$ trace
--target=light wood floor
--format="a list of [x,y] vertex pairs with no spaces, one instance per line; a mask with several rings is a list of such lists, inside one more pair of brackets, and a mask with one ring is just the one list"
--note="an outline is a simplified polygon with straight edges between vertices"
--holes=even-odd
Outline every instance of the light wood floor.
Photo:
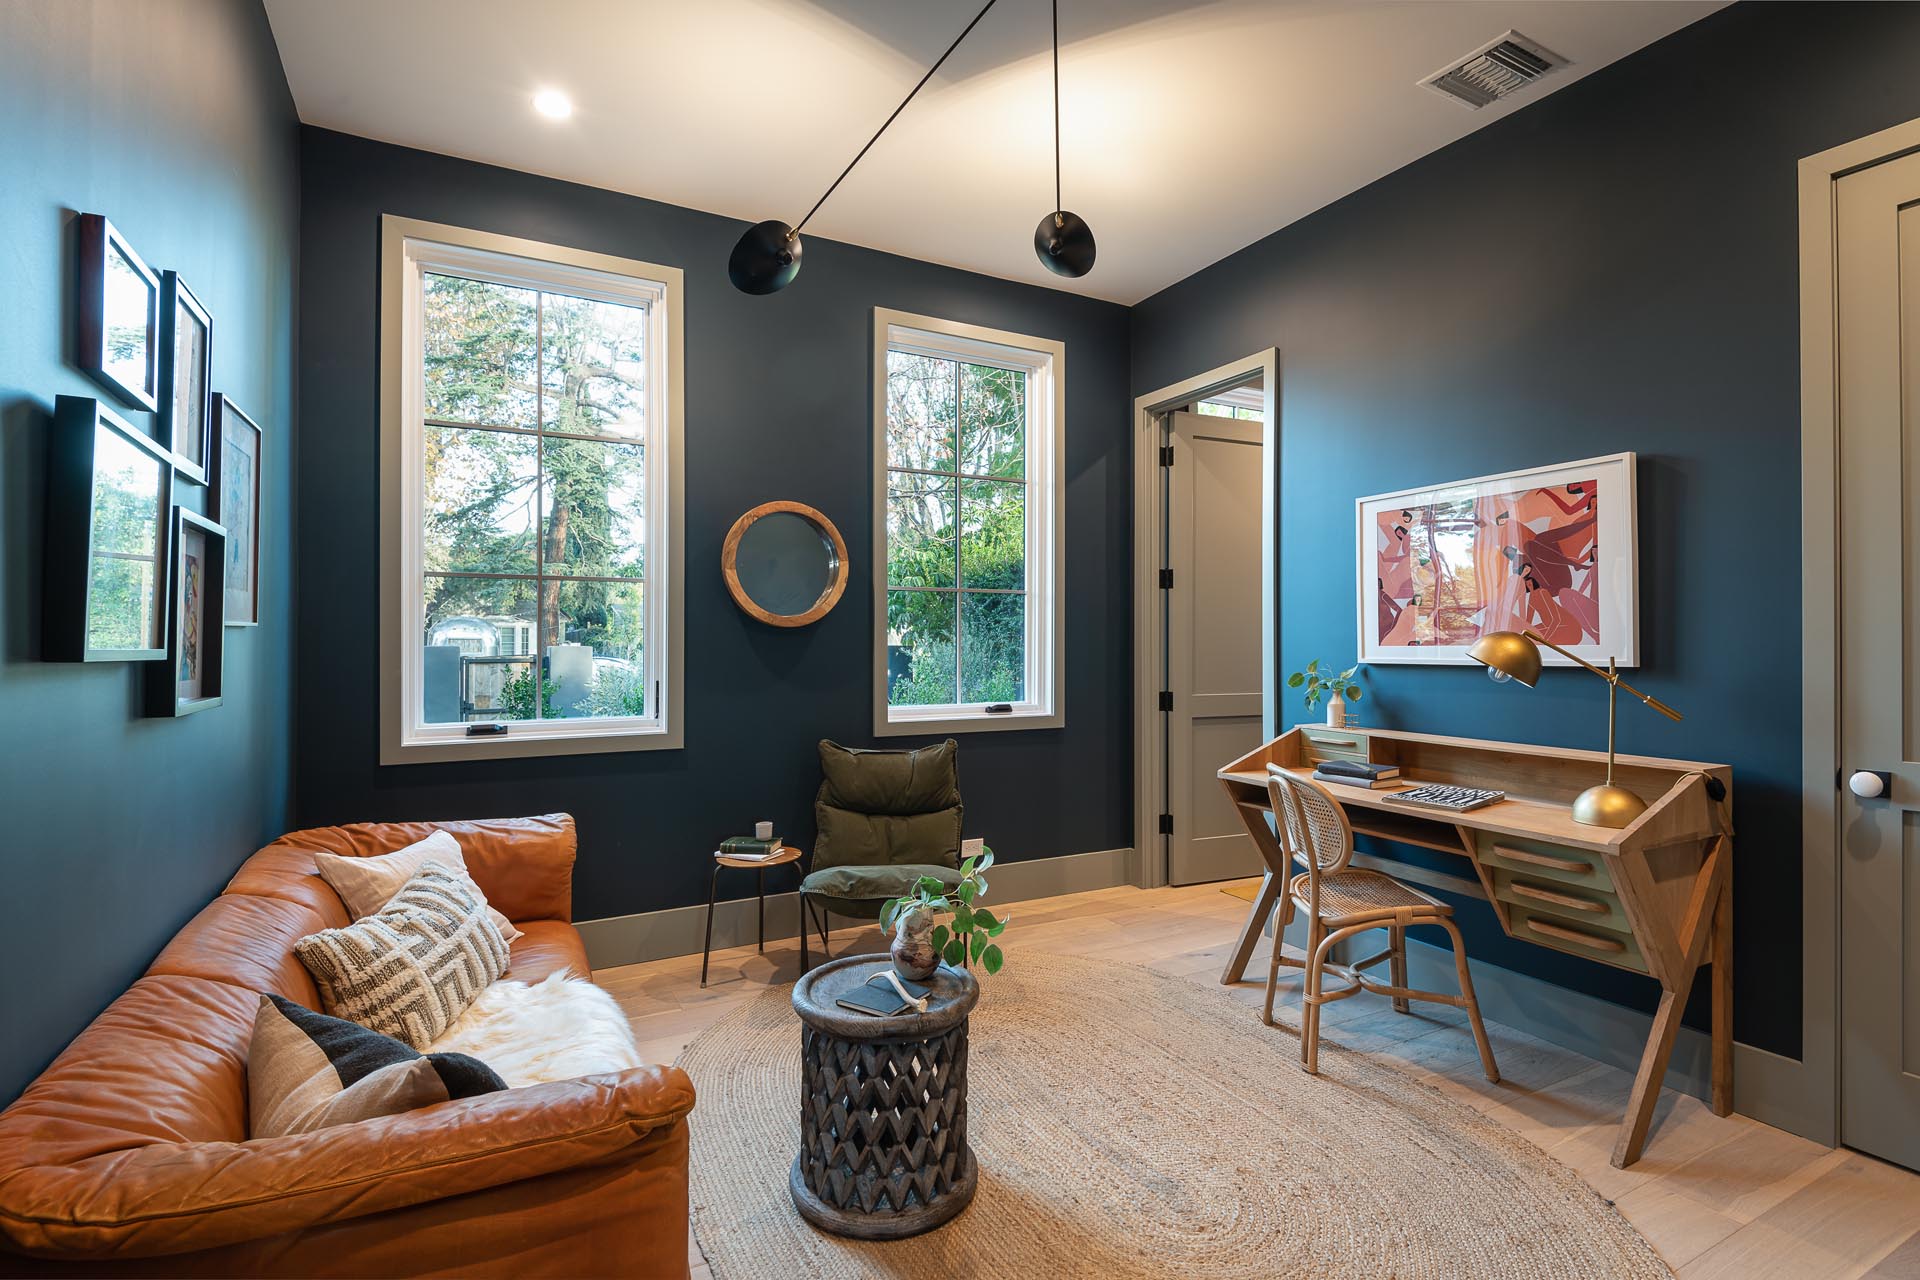
[[[1738,1115],[1720,1119],[1693,1097],[1667,1091],[1643,1159],[1627,1171],[1612,1169],[1607,1160],[1631,1081],[1630,1075],[1497,1023],[1488,1024],[1505,1082],[1487,1085],[1459,1010],[1417,1003],[1411,1015],[1394,1014],[1385,998],[1362,996],[1326,1007],[1322,1034],[1353,1049],[1377,1054],[1514,1129],[1574,1169],[1624,1214],[1685,1280],[1840,1277],[1920,1277],[1920,1176],[1849,1150],[1832,1150]],[[1153,890],[1119,888],[1010,905],[1011,926],[1004,939],[1010,965],[1033,963],[1044,953],[1109,955],[1214,986],[1247,904],[1211,885]],[[769,984],[793,982],[799,967],[796,941],[714,953],[710,985],[699,987],[699,955],[599,971],[595,978],[622,1001],[649,1061],[672,1062],[694,1035]],[[1257,1023],[1266,967],[1265,943],[1248,972],[1262,978],[1230,989]],[[833,933],[834,955],[882,949],[878,931],[847,928]],[[1275,1029],[1275,1069],[1298,1069],[1297,1040]],[[1282,970],[1282,998],[1298,1003],[1299,970]],[[690,1236],[689,1249],[696,1280],[710,1275]]]

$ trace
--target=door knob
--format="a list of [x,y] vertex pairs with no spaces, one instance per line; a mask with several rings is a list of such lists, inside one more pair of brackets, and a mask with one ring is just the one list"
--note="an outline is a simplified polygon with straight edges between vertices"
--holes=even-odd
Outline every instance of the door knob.
[[1886,795],[1891,789],[1891,771],[1860,770],[1853,773],[1848,780],[1849,789],[1857,796],[1864,798],[1876,798]]

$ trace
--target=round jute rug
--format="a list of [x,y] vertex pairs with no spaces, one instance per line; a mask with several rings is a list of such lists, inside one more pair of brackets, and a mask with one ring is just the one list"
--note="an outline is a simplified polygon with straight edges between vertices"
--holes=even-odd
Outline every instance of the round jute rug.
[[816,1231],[790,1203],[787,1172],[798,1142],[800,1028],[785,986],[771,988],[696,1038],[680,1059],[699,1092],[692,1123],[692,1198],[695,1233],[717,1280],[781,1280],[802,1277],[1210,1277],[1335,1277],[1518,1280],[1668,1277],[1668,1268],[1621,1216],[1567,1168],[1471,1108],[1396,1070],[1323,1039],[1318,1078],[1298,1066],[1298,1040],[1219,991],[1136,967],[1027,953],[985,986],[971,1023],[969,1138],[979,1164],[978,1195],[955,1221],[921,1237],[883,1244],[846,1240]]

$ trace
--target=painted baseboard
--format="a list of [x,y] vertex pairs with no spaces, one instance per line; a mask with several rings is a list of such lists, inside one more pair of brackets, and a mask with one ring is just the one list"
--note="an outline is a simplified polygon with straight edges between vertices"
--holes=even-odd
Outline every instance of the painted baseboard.
[[[701,952],[706,923],[705,904],[576,922],[595,970]],[[1001,902],[1027,900],[1135,883],[1137,870],[1134,849],[1122,848],[997,864],[990,875],[992,899]],[[798,878],[792,867],[784,866],[767,871],[766,936],[768,943],[797,937],[798,900],[792,889]],[[714,908],[712,948],[717,950],[754,943],[758,936],[758,899],[750,897],[719,902]],[[748,872],[723,872],[722,890],[737,892],[751,884]]]
[[[1484,1017],[1631,1073],[1636,1071],[1651,1028],[1651,1015],[1469,957],[1469,965]],[[1821,1122],[1823,1114],[1803,1088],[1805,1074],[1800,1062],[1737,1041],[1734,1046],[1735,1110],[1741,1114],[1829,1146],[1834,1136]],[[1705,1100],[1710,1094],[1710,1036],[1684,1025],[1679,1032],[1665,1079],[1666,1086]],[[1441,992],[1457,989],[1451,949],[1409,937],[1408,956],[1409,984]],[[1347,959],[1372,954],[1386,945],[1384,933],[1369,933],[1336,945]],[[1305,944],[1304,920],[1296,919],[1285,940],[1298,948]]]

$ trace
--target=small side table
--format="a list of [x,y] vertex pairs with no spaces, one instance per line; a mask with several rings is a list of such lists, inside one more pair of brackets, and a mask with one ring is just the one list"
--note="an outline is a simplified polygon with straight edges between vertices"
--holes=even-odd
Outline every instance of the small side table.
[[888,954],[842,957],[802,975],[791,998],[802,1023],[801,1147],[790,1168],[789,1193],[800,1215],[825,1231],[861,1239],[892,1240],[924,1233],[952,1219],[969,1204],[976,1190],[977,1166],[967,1142],[968,1016],[978,997],[978,982],[970,972],[942,967],[924,984],[930,988],[928,1011],[883,1019],[838,1007],[837,998],[892,965]]
[[[769,867],[795,864],[796,884],[803,877],[797,864],[803,855],[801,849],[783,845],[775,854],[763,859],[741,858],[715,852],[707,911],[703,955],[701,987],[707,984],[714,908],[716,900],[718,874],[724,868],[752,869],[758,872],[759,924],[758,942],[760,951],[765,950],[765,872]],[[801,929],[806,926],[802,918]]]

